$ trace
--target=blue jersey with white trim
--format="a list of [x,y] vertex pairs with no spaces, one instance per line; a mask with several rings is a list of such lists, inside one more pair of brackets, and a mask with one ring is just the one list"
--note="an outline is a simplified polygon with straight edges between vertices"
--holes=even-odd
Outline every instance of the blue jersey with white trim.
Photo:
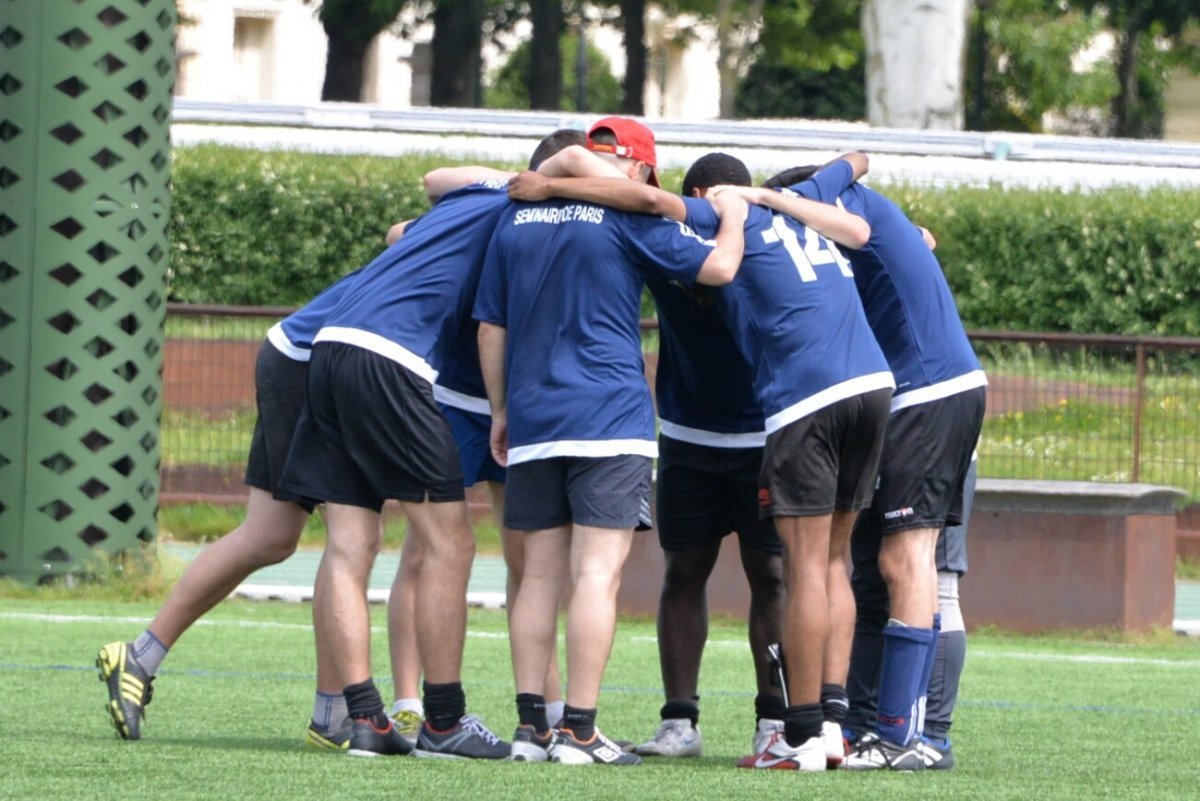
[[656,455],[654,411],[645,379],[639,326],[641,293],[646,271],[690,285],[716,244],[699,238],[687,227],[660,217],[630,214],[592,204],[552,199],[541,203],[516,203],[503,213],[489,248],[474,311],[475,318],[507,329],[506,372],[509,464],[558,456]]
[[705,305],[679,287],[654,276],[647,276],[647,285],[655,299],[659,324],[659,351],[656,375],[656,398],[662,433],[674,439],[712,447],[758,447],[765,443],[764,418],[753,387],[754,372],[739,351],[731,333],[715,305],[715,290],[705,289]]
[[[751,204],[745,227],[745,252],[737,278],[717,291],[717,305],[746,361],[755,368],[754,387],[766,417],[765,430],[770,433],[838,401],[873,390],[895,386],[887,362],[868,324],[848,266],[834,245],[791,218]],[[714,231],[719,219],[707,200],[687,198],[688,222],[702,234]]]
[[322,291],[304,306],[271,327],[268,332],[268,338],[281,353],[297,361],[308,361],[311,356],[312,342],[331,312],[339,303],[351,280],[362,271],[361,267],[339,279]]
[[437,348],[440,340],[449,343],[458,335],[461,322],[469,317],[488,240],[503,209],[508,205],[505,181],[478,183],[444,195],[404,236],[368,265],[346,290],[314,341],[336,341],[363,347],[396,361],[433,383],[450,347]]
[[435,399],[444,404],[475,413],[491,415],[480,364],[478,346],[478,322],[473,319],[464,319],[461,324],[457,335],[450,344],[448,352],[440,360],[441,367],[433,390]]
[[790,190],[805,197],[831,204],[839,202],[844,209],[865,219],[872,228],[866,247],[846,250],[869,322],[886,356],[897,381],[893,410],[985,385],[987,380],[964,330],[953,298],[937,258],[925,242],[919,230],[893,202],[877,192],[853,182],[853,172],[850,163],[840,159]]

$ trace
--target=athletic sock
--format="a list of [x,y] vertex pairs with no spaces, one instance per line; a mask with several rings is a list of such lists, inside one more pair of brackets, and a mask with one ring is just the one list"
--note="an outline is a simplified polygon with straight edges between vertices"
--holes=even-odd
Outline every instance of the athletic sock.
[[770,693],[759,692],[756,696],[755,701],[755,705],[756,723],[761,720],[765,719],[774,720],[782,720],[784,715],[785,709],[781,696]]
[[937,640],[935,660],[929,686],[924,734],[929,738],[947,740],[957,699],[960,680],[965,662],[967,646],[967,636],[964,630],[942,631]]
[[690,697],[669,698],[660,710],[660,716],[662,720],[675,719],[689,719],[694,727],[698,725],[699,712],[699,695]]
[[551,727],[556,727],[561,723],[563,716],[565,704],[561,699],[554,701],[550,701],[546,703],[546,714],[548,722]]
[[437,684],[423,681],[424,702],[427,723],[436,731],[445,731],[454,727],[465,714],[466,708],[465,694],[461,682]]
[[391,714],[393,718],[397,715],[403,712],[412,712],[423,718],[424,716],[424,707],[420,699],[416,698],[397,698],[392,707]]
[[578,741],[583,742],[591,741],[595,733],[595,721],[597,713],[595,708],[587,709],[574,707],[568,704],[564,708],[562,727],[570,730]]
[[133,654],[139,664],[149,675],[154,676],[168,653],[169,648],[158,639],[148,628],[133,642],[132,647]]
[[536,694],[518,693],[516,697],[516,702],[519,724],[532,726],[536,732],[541,733],[546,732],[549,727],[546,710],[546,704],[544,696]]
[[931,674],[933,669],[941,627],[941,613],[935,613],[933,617],[932,636],[932,644],[926,651],[920,682],[918,687],[917,708],[916,718],[917,722],[916,732],[918,736],[924,732],[928,692]]
[[907,745],[915,734],[917,701],[927,651],[934,647],[933,629],[910,627],[894,619],[889,621],[883,632],[883,649],[875,731],[880,737],[896,744]]
[[340,693],[327,693],[317,690],[315,695],[312,719],[313,724],[324,731],[331,731],[342,727],[349,717],[347,703],[344,695]]
[[823,684],[821,688],[821,704],[824,720],[834,722],[840,727],[845,723],[849,707],[849,703],[845,686],[838,684]]
[[787,744],[793,748],[801,746],[810,739],[821,735],[824,718],[820,702],[787,707],[784,713],[784,731]]
[[353,720],[366,719],[382,729],[387,726],[387,719],[383,711],[383,701],[373,679],[369,678],[363,682],[344,687],[343,693],[347,707],[347,715]]

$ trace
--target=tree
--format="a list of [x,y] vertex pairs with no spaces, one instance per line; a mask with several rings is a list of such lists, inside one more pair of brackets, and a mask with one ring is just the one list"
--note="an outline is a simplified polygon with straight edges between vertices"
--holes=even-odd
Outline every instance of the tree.
[[644,115],[644,95],[647,72],[647,51],[645,43],[645,17],[646,5],[645,0],[620,0],[619,6],[623,35],[623,45],[626,62],[626,68],[623,80],[623,95],[620,112],[630,115]]
[[1099,9],[1105,12],[1116,37],[1115,66],[1118,91],[1112,102],[1112,134],[1121,137],[1162,136],[1162,97],[1169,66],[1184,66],[1195,72],[1200,64],[1195,52],[1183,46],[1182,35],[1189,25],[1200,20],[1200,9],[1195,0],[1071,0],[1072,4],[1089,11]]
[[[486,106],[490,108],[506,108],[521,109],[530,108],[530,86],[527,79],[532,53],[531,43],[525,42],[515,48],[507,61],[495,72],[486,95]],[[588,66],[586,91],[587,111],[599,113],[617,113],[621,103],[621,87],[604,55],[596,48],[589,45],[586,52]],[[577,72],[575,66],[578,37],[568,34],[561,37],[560,46],[563,57],[560,78],[562,88],[554,110],[577,111],[576,92]]]
[[963,65],[966,48],[967,23],[971,0],[863,0],[862,25],[867,56],[866,71],[868,121],[873,125],[906,128],[960,129],[963,124]]
[[431,44],[432,66],[430,101],[433,106],[474,107],[482,106],[481,55],[484,15],[484,0],[436,0],[433,13],[434,32]]
[[325,74],[321,96],[321,100],[359,102],[362,97],[363,78],[367,51],[374,38],[396,20],[408,0],[322,0],[318,15],[328,39]]
[[530,45],[529,71],[527,75],[528,95],[531,108],[539,110],[558,110],[563,90],[563,68],[560,42],[565,26],[563,4],[557,0],[530,0],[530,15],[532,26]]

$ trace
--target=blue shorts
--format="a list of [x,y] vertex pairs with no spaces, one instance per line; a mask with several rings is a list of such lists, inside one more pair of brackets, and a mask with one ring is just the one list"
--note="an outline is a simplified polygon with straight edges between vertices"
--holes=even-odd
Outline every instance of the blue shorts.
[[457,444],[464,481],[464,486],[469,487],[481,481],[489,481],[503,484],[506,480],[506,470],[495,461],[490,452],[490,437],[491,419],[490,415],[473,412],[439,402],[438,405],[450,426],[453,438]]

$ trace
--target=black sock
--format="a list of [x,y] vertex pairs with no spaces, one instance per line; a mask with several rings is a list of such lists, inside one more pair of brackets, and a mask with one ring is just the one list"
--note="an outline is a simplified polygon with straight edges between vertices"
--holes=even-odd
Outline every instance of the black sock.
[[756,695],[755,702],[755,706],[756,722],[763,719],[778,720],[782,720],[784,716],[785,708],[781,697],[771,693],[765,693],[761,692]]
[[836,684],[823,684],[821,688],[821,705],[825,720],[834,722],[841,726],[846,720],[849,708],[848,696],[844,686]]
[[595,733],[595,721],[597,712],[596,708],[586,709],[574,707],[568,704],[564,708],[562,727],[571,730],[577,740],[583,742],[590,741]]
[[797,706],[787,707],[784,714],[785,734],[788,745],[792,747],[798,747],[813,737],[821,736],[824,717],[820,703],[813,703]]
[[464,715],[466,710],[465,695],[461,682],[435,684],[425,681],[423,685],[424,703],[426,719],[431,728],[437,731],[443,731],[453,728]]
[[381,728],[386,726],[386,716],[384,715],[382,699],[372,679],[368,678],[365,682],[344,687],[343,692],[347,707],[347,714],[352,719],[368,719]]
[[689,719],[694,727],[698,725],[699,711],[699,696],[693,696],[689,698],[671,698],[661,707],[660,714],[661,719]]
[[519,721],[520,725],[531,725],[537,733],[546,732],[549,728],[546,713],[546,702],[543,695],[524,693],[517,693],[516,700]]

